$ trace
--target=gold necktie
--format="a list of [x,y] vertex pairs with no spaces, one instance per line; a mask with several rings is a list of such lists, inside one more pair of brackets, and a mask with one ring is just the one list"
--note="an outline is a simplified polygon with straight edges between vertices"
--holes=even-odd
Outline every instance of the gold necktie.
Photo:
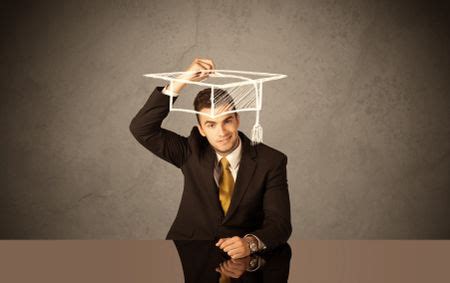
[[231,171],[229,167],[230,165],[228,161],[224,156],[220,161],[221,166],[222,168],[222,172],[219,181],[219,197],[225,216],[227,212],[230,205],[231,199],[233,192],[234,184],[234,180]]

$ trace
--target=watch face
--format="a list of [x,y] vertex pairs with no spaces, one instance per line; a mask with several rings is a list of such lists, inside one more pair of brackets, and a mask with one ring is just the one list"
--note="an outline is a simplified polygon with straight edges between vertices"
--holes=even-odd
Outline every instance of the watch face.
[[257,251],[257,247],[256,243],[250,243],[250,250],[253,252]]

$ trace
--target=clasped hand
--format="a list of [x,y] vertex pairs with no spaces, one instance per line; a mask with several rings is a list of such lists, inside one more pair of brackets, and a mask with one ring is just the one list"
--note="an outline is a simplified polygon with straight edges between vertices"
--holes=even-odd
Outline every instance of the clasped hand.
[[250,249],[248,245],[247,241],[240,237],[236,236],[229,238],[221,238],[216,244],[217,248],[218,247],[228,254],[232,259],[236,259],[245,257],[250,255]]

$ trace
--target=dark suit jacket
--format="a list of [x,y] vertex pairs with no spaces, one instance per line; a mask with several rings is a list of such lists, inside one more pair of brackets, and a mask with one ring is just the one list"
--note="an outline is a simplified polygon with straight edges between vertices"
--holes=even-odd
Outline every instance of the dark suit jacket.
[[145,104],[131,121],[130,130],[139,143],[156,155],[181,169],[184,176],[184,188],[178,213],[166,238],[176,240],[216,240],[223,237],[243,236],[247,233],[252,233],[261,239],[269,250],[287,241],[292,231],[290,213],[290,206],[286,171],[287,159],[286,155],[262,143],[252,146],[250,141],[243,133],[239,132],[242,143],[242,156],[228,213],[224,216],[220,203],[218,195],[219,190],[214,180],[213,173],[216,156],[215,152],[205,137],[201,136],[197,127],[193,127],[189,136],[185,137],[161,127],[164,118],[168,115],[170,97],[162,93],[162,87],[157,87],[150,96]]

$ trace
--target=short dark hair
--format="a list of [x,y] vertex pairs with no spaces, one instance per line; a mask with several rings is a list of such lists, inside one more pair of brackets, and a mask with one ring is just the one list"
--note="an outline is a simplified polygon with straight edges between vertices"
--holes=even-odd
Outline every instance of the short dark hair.
[[[207,88],[202,90],[197,94],[193,104],[194,104],[194,109],[199,112],[205,108],[211,108],[211,88]],[[214,96],[215,108],[218,104],[220,106],[227,105],[231,105],[233,111],[236,109],[234,101],[231,95],[225,90],[218,88],[214,88]],[[199,114],[196,114],[197,120],[200,125]],[[238,113],[234,113],[236,117]]]

